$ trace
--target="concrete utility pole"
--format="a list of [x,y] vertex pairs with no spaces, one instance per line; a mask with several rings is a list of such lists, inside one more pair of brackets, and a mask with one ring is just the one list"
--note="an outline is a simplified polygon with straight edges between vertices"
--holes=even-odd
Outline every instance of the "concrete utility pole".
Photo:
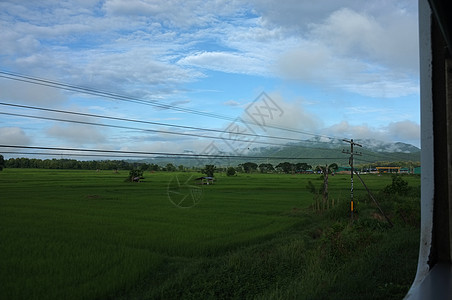
[[350,143],[350,151],[343,149],[342,153],[350,154],[349,163],[351,167],[351,200],[350,204],[351,212],[351,220],[353,221],[354,206],[353,197],[353,188],[354,190],[353,181],[354,168],[353,165],[353,159],[354,155],[362,155],[362,153],[360,152],[354,152],[353,147],[354,149],[354,145],[361,147],[363,146],[359,144],[358,144],[353,141],[353,139],[349,140],[343,139],[344,142]]

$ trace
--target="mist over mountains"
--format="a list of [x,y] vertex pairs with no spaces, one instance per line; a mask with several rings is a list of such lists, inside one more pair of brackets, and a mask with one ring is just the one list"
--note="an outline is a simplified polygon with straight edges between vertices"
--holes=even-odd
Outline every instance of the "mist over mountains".
[[[294,163],[299,162],[304,162],[314,166],[335,163],[341,166],[347,166],[349,162],[349,154],[344,152],[350,151],[350,144],[339,139],[334,139],[323,137],[315,137],[296,143],[291,143],[276,147],[272,146],[268,147],[250,147],[245,150],[234,152],[209,153],[219,157],[193,157],[189,158],[185,157],[159,157],[148,160],[146,162],[162,165],[170,163],[174,165],[182,165],[186,167],[201,166],[208,164],[213,164],[217,166],[236,166],[246,162],[279,164],[286,161]],[[358,139],[353,141],[363,146],[361,147],[355,146],[353,151],[358,154],[354,156],[355,164],[367,164],[377,162],[406,162],[411,161],[416,162],[420,162],[420,149],[410,144],[399,142],[394,143],[381,141],[373,139]]]

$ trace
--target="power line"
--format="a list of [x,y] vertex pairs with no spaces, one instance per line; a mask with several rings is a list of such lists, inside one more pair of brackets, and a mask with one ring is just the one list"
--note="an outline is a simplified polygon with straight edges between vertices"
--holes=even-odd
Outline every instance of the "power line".
[[[72,123],[95,126],[107,127],[114,128],[143,131],[157,133],[171,134],[176,135],[196,137],[213,139],[230,140],[237,142],[251,142],[247,140],[242,140],[229,137],[225,137],[209,136],[191,133],[187,133],[168,131],[148,129],[116,125],[105,124],[90,122],[82,121],[70,120],[48,117],[39,116],[35,116],[20,114],[12,113],[0,112],[0,114],[13,116],[56,121]],[[284,145],[269,142],[259,141],[252,141],[252,143],[264,144],[269,145],[278,146],[282,146]],[[370,153],[366,153],[366,155],[376,157],[381,157],[388,158],[393,153],[387,153],[385,156],[381,155],[375,155]],[[80,113],[76,113],[64,111],[58,111],[59,112],[72,113],[76,115],[91,116],[95,116],[102,117],[102,116]],[[267,136],[263,136],[251,134],[244,134],[251,136],[272,138],[276,138],[278,137]],[[310,147],[310,149],[329,150],[328,148],[318,148]],[[356,160],[372,163],[375,161],[368,161],[360,158]],[[148,123],[148,121],[130,120],[138,122]],[[231,132],[215,130],[214,131],[225,133],[229,133]],[[20,107],[23,105],[11,105]],[[58,110],[49,110],[52,111],[56,111]],[[120,119],[123,120],[127,120],[129,119]],[[294,138],[289,140],[295,140]],[[115,119],[114,117],[111,118]]]
[[[138,151],[113,150],[99,149],[68,148],[64,147],[53,147],[31,146],[7,145],[0,145],[0,148],[29,149],[40,150],[63,151],[72,151],[71,156],[77,156],[78,154],[73,152],[82,152],[83,156],[87,155],[83,153],[105,153],[102,155],[111,154],[120,154],[143,155],[160,155],[156,158],[172,157],[195,158],[206,158],[227,159],[231,158],[242,159],[269,159],[292,160],[329,159],[343,159],[340,157],[286,157],[264,156],[256,156],[234,155],[201,154],[183,153],[152,152]],[[69,155],[68,153],[53,153],[53,155]],[[35,155],[39,155],[39,153],[32,153]]]
[[48,156],[63,155],[67,156],[88,157],[105,157],[126,158],[145,158],[147,157],[141,156],[128,156],[122,155],[108,154],[95,154],[67,153],[47,152],[34,152],[14,151],[3,151],[0,153],[5,154],[14,154],[29,155]]
[[[112,120],[138,123],[170,127],[185,129],[204,131],[211,132],[219,133],[223,134],[224,133],[254,137],[263,138],[267,138],[283,140],[300,142],[300,139],[291,138],[274,136],[254,134],[250,133],[240,132],[234,132],[223,130],[204,128],[191,126],[179,125],[172,124],[159,122],[148,121],[132,119],[93,114],[61,110],[31,106],[15,104],[0,102],[0,105],[12,107],[23,108],[41,111],[53,112],[73,115],[106,119]],[[24,114],[19,116],[25,116]]]
[[[205,116],[215,118],[247,124],[256,125],[255,123],[216,114],[193,110],[172,105],[157,103],[155,100],[151,102],[145,100],[132,97],[94,89],[68,84],[41,78],[24,75],[0,70],[0,77],[7,79],[13,80],[65,90],[82,93],[118,100],[131,102],[141,104],[149,105],[163,109],[168,109]],[[63,113],[88,116],[113,120],[134,122],[151,124],[155,125],[186,129],[207,131],[212,132],[227,133],[237,135],[250,136],[300,142],[302,141],[298,139],[270,136],[247,133],[233,132],[204,128],[145,121],[114,117],[80,113],[21,105],[17,105],[5,103],[0,104],[18,107]],[[288,131],[318,137],[323,137],[334,140],[339,140],[339,138],[316,134],[298,130],[267,125],[265,127]],[[404,159],[395,153],[387,153],[383,155],[365,153],[370,156],[385,158],[392,156],[390,159]],[[331,142],[302,140],[303,143],[333,143]],[[280,144],[252,141],[256,143],[280,146]],[[230,140],[247,142],[249,141],[230,138]],[[216,137],[200,136],[198,137],[214,138]],[[135,128],[126,128],[128,129],[143,130]],[[164,133],[173,134],[173,132],[163,132]],[[106,124],[98,124],[98,126],[103,126]],[[68,121],[66,120],[53,120],[56,121]],[[180,134],[183,135],[192,135],[190,134]],[[325,148],[315,148],[318,149],[327,149]],[[87,124],[90,125],[97,125],[95,124]],[[222,138],[223,140],[229,138]]]
[[[113,128],[144,131],[148,132],[168,134],[174,135],[195,137],[204,138],[214,139],[219,140],[230,140],[236,142],[251,142],[247,140],[242,140],[231,137],[223,137],[203,135],[199,134],[169,131],[149,129],[133,127],[117,125],[105,124],[84,121],[70,120],[55,118],[51,117],[37,116],[27,115],[14,113],[0,112],[1,115],[17,116],[21,117],[37,119],[55,121],[78,124],[96,126]],[[275,143],[260,141],[252,141],[252,143],[264,144],[268,145],[279,146],[283,146],[283,145]]]
[[340,138],[316,134],[304,131],[276,126],[257,124],[256,123],[221,115],[212,113],[204,112],[172,105],[157,103],[154,99],[152,102],[145,100],[133,97],[100,90],[73,85],[36,77],[10,72],[0,70],[0,77],[7,79],[23,82],[44,86],[70,91],[82,93],[100,97],[108,98],[117,100],[152,106],[162,109],[168,109],[213,118],[236,122],[240,122],[245,124],[254,125],[285,131],[297,133],[317,137],[322,137],[330,139],[338,139]]
[[[27,115],[14,113],[0,112],[0,114],[45,120],[57,121],[62,122],[104,127],[134,130],[157,133],[170,134],[175,135],[186,136],[222,140],[230,140],[236,142],[251,142],[248,140],[243,140],[230,137],[209,136],[192,133],[187,133],[170,131],[158,130],[125,126],[118,125],[104,124],[91,122],[72,120],[63,119],[48,117]],[[49,109],[50,111],[61,112],[83,116],[102,117],[103,116],[72,112]],[[262,144],[276,146],[289,146],[280,144],[254,140],[252,143]],[[397,155],[392,153],[388,153],[384,155],[377,155],[370,153],[365,154],[369,156],[385,158],[390,158],[390,155]],[[243,135],[248,136],[272,138],[279,138],[277,137],[243,133]],[[321,148],[309,147],[310,149],[325,150],[331,150],[328,148]],[[154,122],[134,120],[129,120],[133,122],[152,123]],[[360,158],[356,160],[372,163],[375,161],[371,161]],[[232,132],[217,130],[212,130],[210,131],[225,133],[230,133]],[[16,105],[12,104],[11,106],[16,106],[20,107],[23,105]],[[289,140],[294,140],[300,142],[299,140],[287,138]],[[123,120],[128,120],[130,119],[117,118]],[[241,133],[232,133],[235,135]],[[118,119],[114,117],[111,117],[113,119]],[[1,106],[4,103],[0,103]],[[104,117],[109,119],[110,117]]]

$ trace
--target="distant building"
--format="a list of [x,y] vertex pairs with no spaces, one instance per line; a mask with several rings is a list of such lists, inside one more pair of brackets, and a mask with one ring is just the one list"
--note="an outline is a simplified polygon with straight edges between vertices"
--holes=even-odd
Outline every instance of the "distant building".
[[351,174],[351,168],[350,166],[347,166],[343,167],[338,167],[338,168],[335,173],[338,174]]
[[376,167],[377,171],[380,173],[400,173],[401,167],[394,167],[388,166],[390,167]]

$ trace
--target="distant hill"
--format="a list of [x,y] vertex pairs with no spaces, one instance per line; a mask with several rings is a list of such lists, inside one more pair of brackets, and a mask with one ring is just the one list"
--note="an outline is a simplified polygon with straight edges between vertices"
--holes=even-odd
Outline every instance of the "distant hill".
[[[313,166],[335,163],[342,166],[348,165],[350,156],[342,151],[350,150],[350,144],[337,139],[335,140],[315,137],[307,140],[278,147],[261,147],[251,148],[244,154],[245,158],[214,159],[216,158],[207,159],[172,157],[160,157],[149,160],[145,162],[158,164],[162,166],[171,163],[176,166],[183,165],[187,167],[196,166],[202,166],[206,164],[214,164],[218,166],[236,166],[241,163],[249,161],[257,163],[270,163],[275,165],[285,161],[294,163],[299,162],[305,162]],[[361,152],[363,155],[355,155],[355,165],[386,161],[390,162],[401,161],[407,161],[420,162],[420,149],[412,145],[400,142],[392,143],[380,141],[372,139],[354,140],[364,147],[355,147],[355,152]],[[233,153],[228,153],[224,155],[236,155]]]

